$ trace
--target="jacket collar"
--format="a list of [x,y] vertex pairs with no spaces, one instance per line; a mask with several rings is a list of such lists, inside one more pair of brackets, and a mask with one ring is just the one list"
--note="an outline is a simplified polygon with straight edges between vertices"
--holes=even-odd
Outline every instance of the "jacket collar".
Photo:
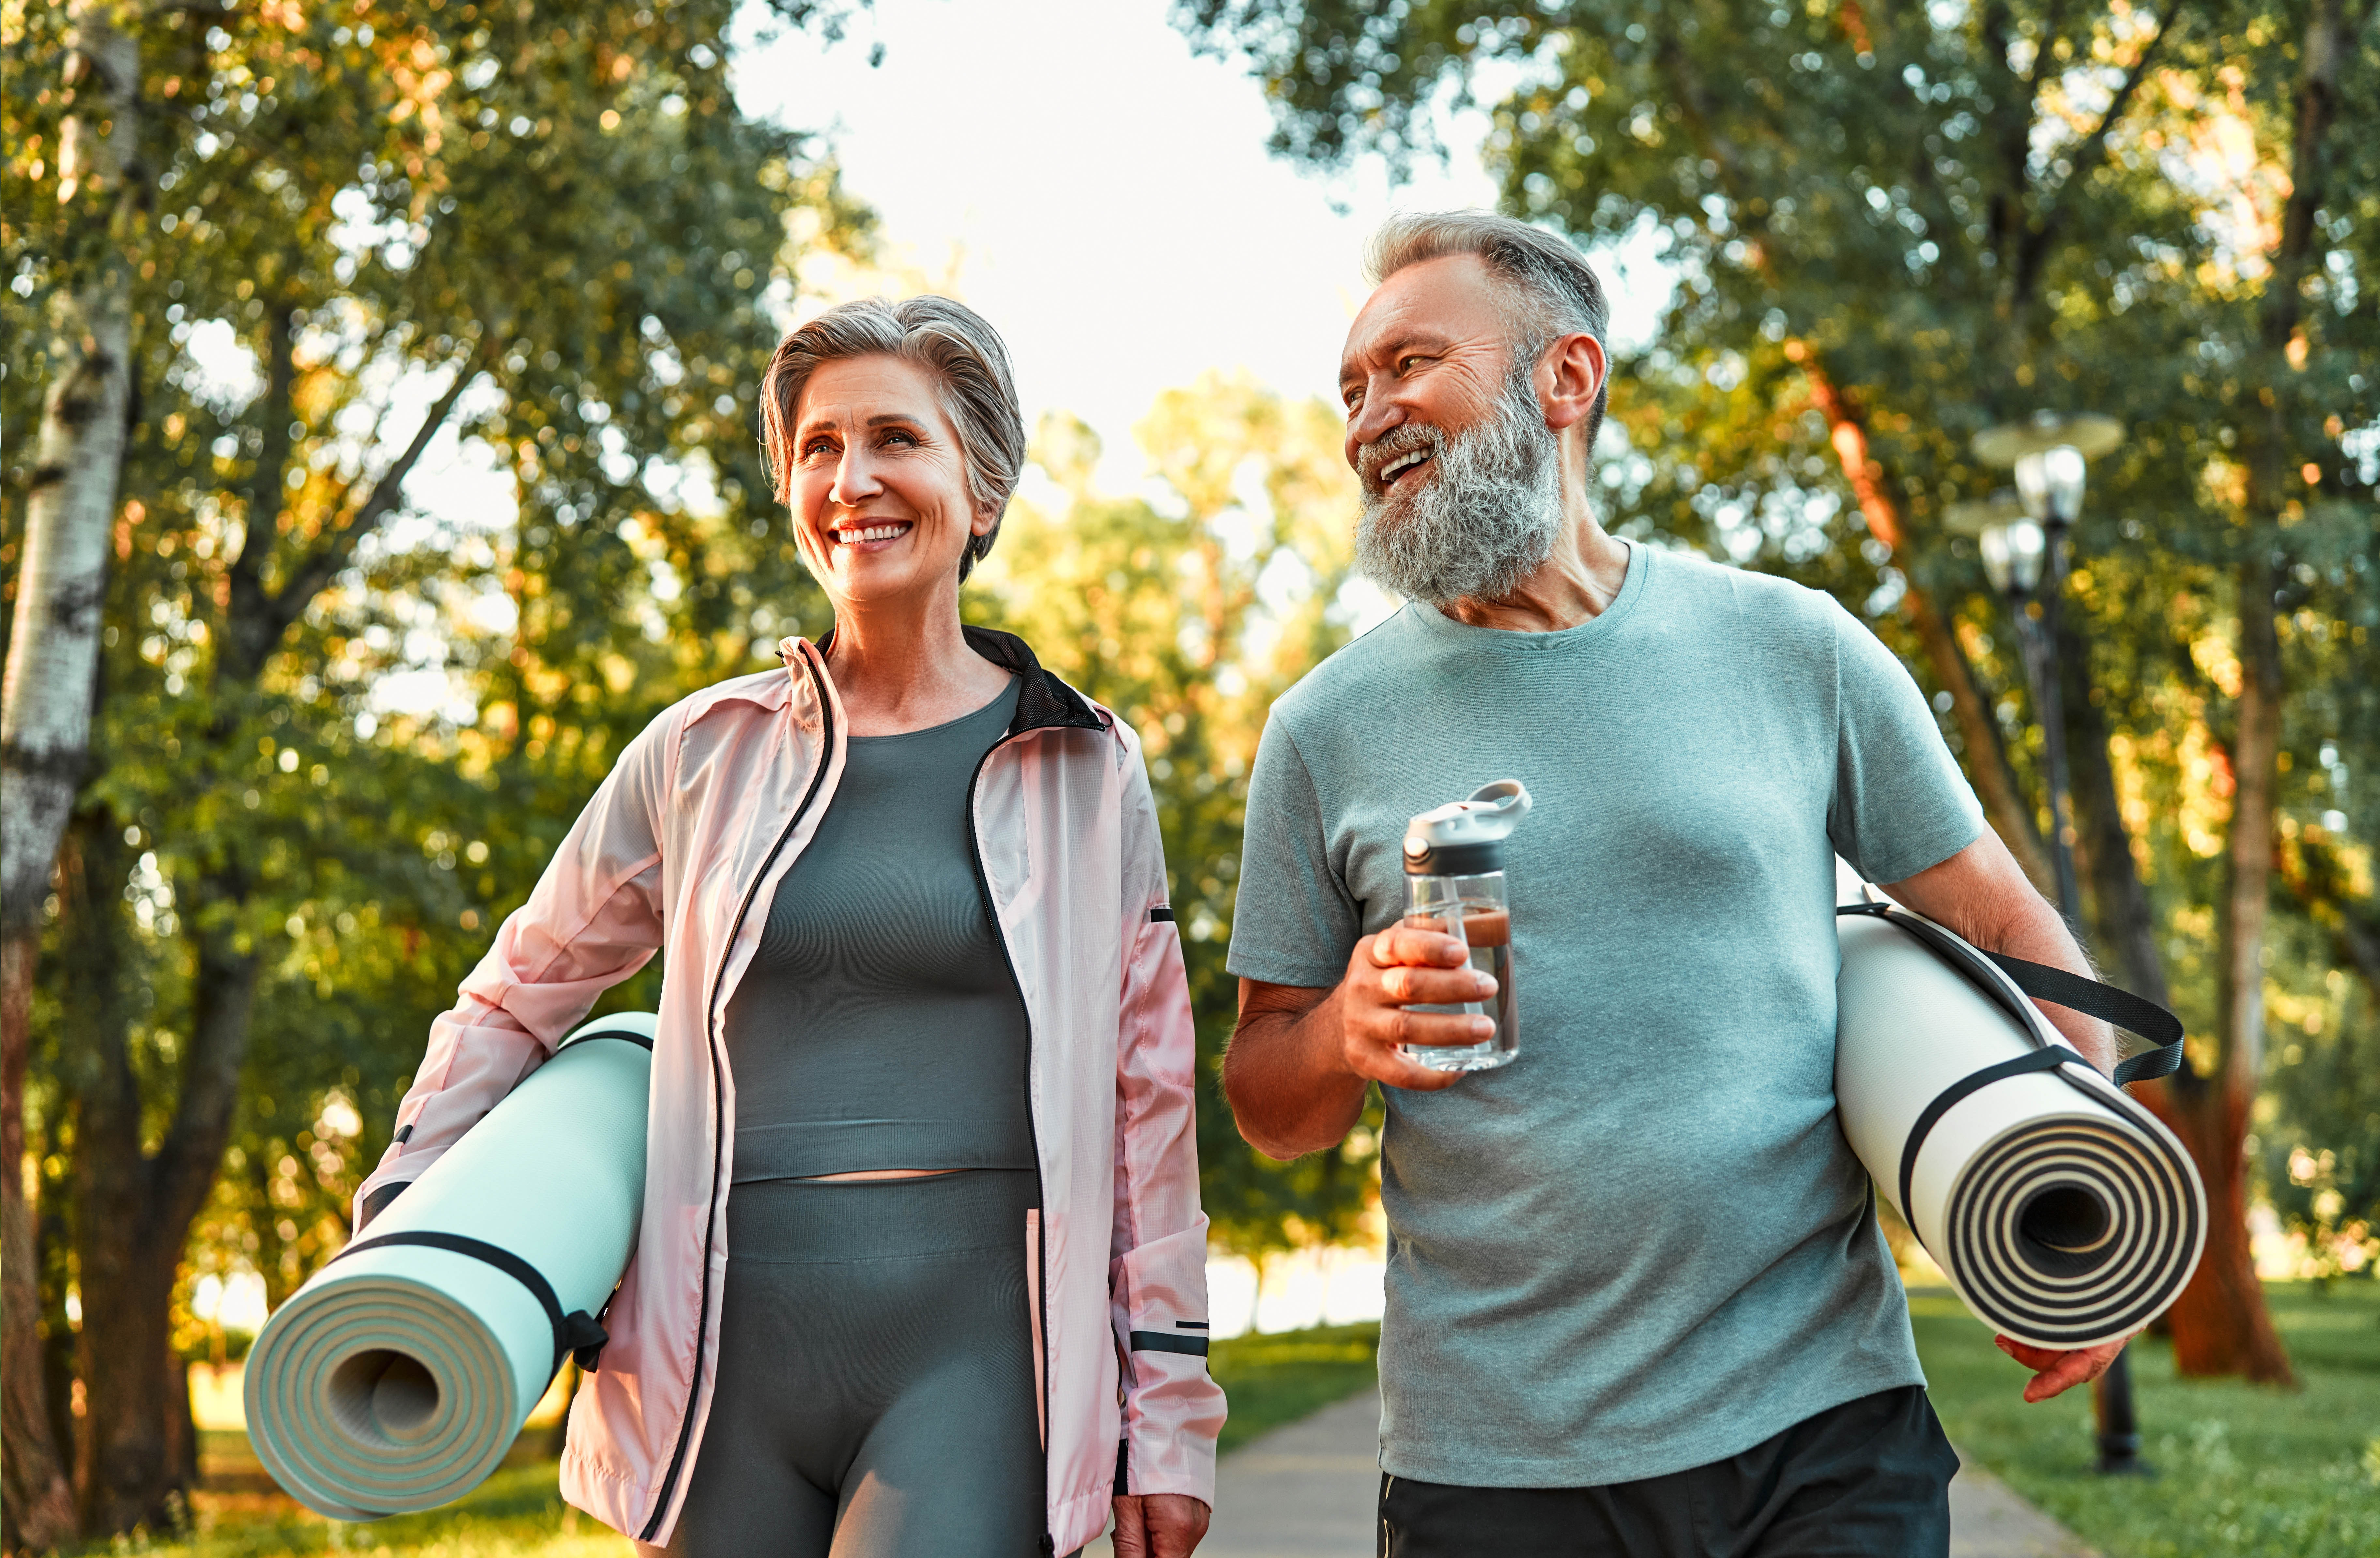
[[[1019,676],[1021,683],[1016,712],[1006,735],[1010,737],[1038,729],[1072,727],[1108,730],[1110,722],[1078,692],[1053,673],[1043,668],[1026,641],[1014,634],[973,626],[962,626],[967,645],[982,657]],[[835,634],[832,628],[814,642],[821,670]]]

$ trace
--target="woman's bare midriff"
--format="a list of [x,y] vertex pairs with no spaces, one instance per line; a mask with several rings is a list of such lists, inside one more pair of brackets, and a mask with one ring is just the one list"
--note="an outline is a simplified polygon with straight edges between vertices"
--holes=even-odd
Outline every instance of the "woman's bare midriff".
[[858,1171],[805,1177],[808,1181],[821,1182],[867,1181],[936,1176],[965,1171],[959,1170],[888,1169],[886,1170]]

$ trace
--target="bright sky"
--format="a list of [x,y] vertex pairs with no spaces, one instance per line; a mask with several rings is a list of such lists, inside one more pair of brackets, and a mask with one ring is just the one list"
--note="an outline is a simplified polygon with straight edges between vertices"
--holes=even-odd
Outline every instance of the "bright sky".
[[[1476,159],[1483,119],[1451,125],[1455,158],[1392,191],[1378,165],[1331,179],[1297,170],[1267,150],[1272,122],[1259,85],[1238,62],[1196,56],[1157,0],[880,0],[832,49],[800,32],[737,54],[735,79],[746,112],[830,133],[851,190],[880,213],[888,268],[908,286],[953,292],[993,321],[1014,353],[1029,427],[1045,409],[1072,410],[1102,434],[1110,474],[1128,483],[1139,469],[1129,432],[1161,390],[1187,383],[1207,369],[1244,370],[1281,393],[1335,399],[1336,362],[1349,320],[1365,295],[1359,259],[1366,236],[1391,210],[1493,204],[1496,189]],[[1623,340],[1649,326],[1651,310],[1605,265]],[[877,290],[872,282],[820,276],[840,295]]]
[[[1379,173],[1325,182],[1269,154],[1269,116],[1257,83],[1237,64],[1194,56],[1187,40],[1167,22],[1165,0],[880,0],[832,49],[802,32],[737,53],[735,79],[746,112],[830,133],[850,189],[880,213],[888,268],[910,285],[953,292],[993,321],[1014,353],[1029,426],[1045,409],[1070,409],[1098,429],[1112,455],[1130,450],[1129,430],[1159,394],[1211,369],[1245,368],[1283,393],[1330,396],[1346,323],[1363,297],[1359,256],[1366,232],[1393,207]],[[1490,204],[1495,191],[1472,155],[1400,197],[1408,204]],[[875,290],[866,281],[820,276],[838,292]]]

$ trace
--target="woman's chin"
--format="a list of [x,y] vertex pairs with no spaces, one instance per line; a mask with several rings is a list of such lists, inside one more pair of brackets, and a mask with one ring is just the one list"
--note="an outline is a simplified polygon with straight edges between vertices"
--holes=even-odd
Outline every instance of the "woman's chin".
[[[930,571],[917,567],[914,558],[896,559],[880,553],[840,557],[830,583],[830,592],[835,596],[837,605],[863,609],[922,609],[934,600],[938,580]],[[955,579],[955,562],[948,572]]]

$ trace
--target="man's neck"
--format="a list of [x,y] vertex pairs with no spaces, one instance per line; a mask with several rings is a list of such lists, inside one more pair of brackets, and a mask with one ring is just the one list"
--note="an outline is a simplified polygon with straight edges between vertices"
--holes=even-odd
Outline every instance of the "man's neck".
[[1605,533],[1581,494],[1571,494],[1567,504],[1574,517],[1557,540],[1551,554],[1511,594],[1491,600],[1466,597],[1437,607],[1446,616],[1473,627],[1520,632],[1558,631],[1573,627],[1601,614],[1616,600],[1626,579],[1630,558],[1628,545]]

